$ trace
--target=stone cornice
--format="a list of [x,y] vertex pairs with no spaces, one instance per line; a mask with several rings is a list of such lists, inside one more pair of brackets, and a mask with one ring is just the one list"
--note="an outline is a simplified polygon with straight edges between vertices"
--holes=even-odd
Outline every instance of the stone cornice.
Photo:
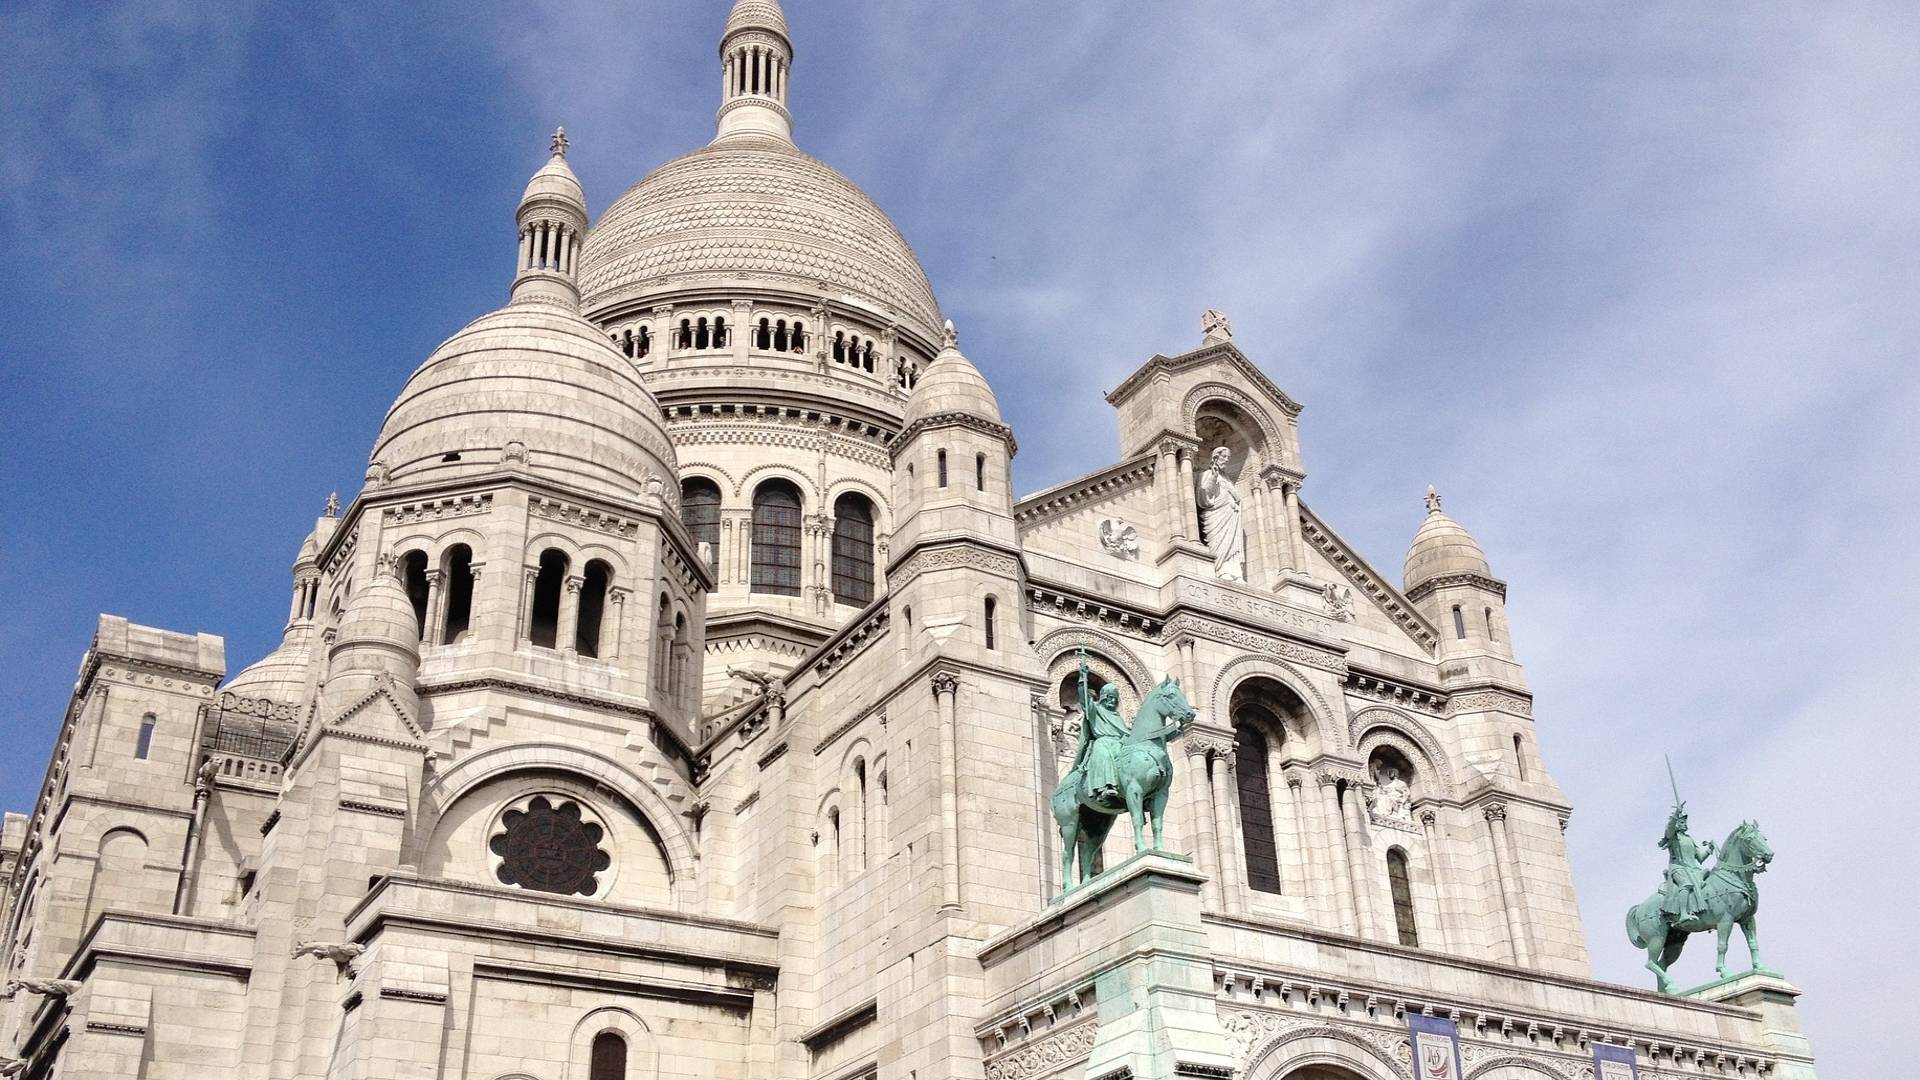
[[890,441],[888,446],[889,454],[896,458],[905,445],[923,431],[948,427],[961,427],[980,432],[1002,440],[1007,445],[1009,458],[1017,454],[1017,442],[1010,426],[960,411],[934,414],[915,420]]
[[1409,589],[1405,595],[1409,601],[1417,602],[1441,588],[1457,586],[1469,586],[1492,592],[1504,600],[1507,594],[1507,584],[1499,579],[1471,572],[1459,572],[1439,575]]
[[1116,495],[1152,481],[1156,471],[1156,455],[1149,452],[1024,497],[1013,506],[1015,522],[1022,527],[1029,527],[1077,509],[1090,502],[1103,502]]
[[1304,407],[1289,396],[1274,383],[1231,342],[1220,342],[1172,357],[1157,353],[1105,397],[1108,403],[1117,406],[1149,383],[1159,373],[1174,374],[1218,360],[1226,360],[1276,404],[1290,418],[1299,416]]

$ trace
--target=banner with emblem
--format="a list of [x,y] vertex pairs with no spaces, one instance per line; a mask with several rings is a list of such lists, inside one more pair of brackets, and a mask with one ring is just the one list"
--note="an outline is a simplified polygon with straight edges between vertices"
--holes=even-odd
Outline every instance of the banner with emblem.
[[1462,1065],[1456,1024],[1452,1020],[1409,1013],[1407,1019],[1410,1033],[1411,1051],[1415,1080],[1462,1080],[1464,1073]]
[[1596,1080],[1638,1080],[1635,1052],[1629,1047],[1597,1043],[1593,1046]]

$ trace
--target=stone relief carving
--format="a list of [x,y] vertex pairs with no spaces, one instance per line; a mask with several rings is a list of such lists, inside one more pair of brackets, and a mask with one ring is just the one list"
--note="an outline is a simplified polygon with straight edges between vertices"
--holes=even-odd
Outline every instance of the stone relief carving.
[[1328,582],[1322,588],[1326,614],[1337,621],[1346,622],[1352,621],[1356,618],[1353,593],[1350,587]]
[[1381,771],[1380,778],[1372,794],[1370,809],[1376,822],[1390,822],[1413,825],[1411,791],[1405,780],[1401,778],[1398,767],[1388,766]]
[[1090,1053],[1096,1036],[1096,1024],[1091,1021],[1075,1025],[1039,1041],[988,1061],[986,1065],[986,1080],[1026,1080],[1060,1070]]
[[1119,519],[1105,519],[1099,525],[1099,539],[1102,549],[1111,555],[1125,559],[1137,559],[1139,552],[1139,539],[1137,530],[1134,526]]

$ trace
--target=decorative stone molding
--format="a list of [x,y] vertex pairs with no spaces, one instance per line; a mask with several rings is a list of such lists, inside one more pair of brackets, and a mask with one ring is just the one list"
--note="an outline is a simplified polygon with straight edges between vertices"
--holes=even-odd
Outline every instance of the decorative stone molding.
[[1374,673],[1348,671],[1343,689],[1350,694],[1419,709],[1437,716],[1444,714],[1448,698],[1440,691],[1385,677]]
[[889,624],[888,608],[884,603],[875,607],[866,617],[848,625],[820,648],[813,663],[814,671],[824,679],[883,636]]
[[624,538],[634,537],[639,529],[639,522],[619,515],[614,515],[545,497],[536,496],[529,500],[529,511],[532,516],[581,526]]
[[1277,459],[1285,447],[1283,435],[1267,407],[1240,389],[1223,382],[1209,381],[1197,385],[1189,390],[1182,404],[1183,423],[1186,431],[1196,433],[1199,412],[1209,401],[1222,401],[1233,406],[1254,421],[1258,428],[1263,445],[1259,448],[1260,454],[1270,460]]
[[930,684],[933,694],[937,697],[944,695],[952,695],[958,692],[959,680],[956,674],[946,671],[934,672],[930,679]]
[[888,571],[888,586],[890,591],[899,591],[922,573],[941,570],[970,569],[1016,578],[1019,573],[1019,561],[1017,557],[1000,549],[965,543],[956,543],[915,549]]
[[1445,714],[1450,716],[1471,712],[1496,711],[1526,717],[1532,717],[1532,703],[1530,697],[1511,691],[1496,689],[1489,689],[1455,694],[1446,699]]
[[1229,644],[1258,653],[1343,674],[1346,670],[1345,661],[1340,653],[1289,638],[1261,632],[1205,616],[1192,611],[1183,611],[1173,616],[1162,629],[1162,633],[1185,634]]
[[1322,614],[1308,611],[1261,594],[1248,587],[1191,579],[1180,581],[1175,604],[1192,606],[1202,613],[1232,613],[1261,628],[1276,628],[1318,642],[1337,642],[1341,636],[1333,620]]
[[1503,822],[1506,817],[1506,805],[1501,802],[1491,802],[1482,807],[1483,816],[1490,822]]
[[1063,1071],[1085,1060],[1090,1053],[1097,1033],[1097,1021],[1090,1019],[1072,1025],[1046,1037],[1021,1046],[1001,1055],[989,1057],[986,1062],[986,1080],[1027,1080]]
[[399,525],[480,515],[490,512],[493,499],[492,493],[480,493],[427,501],[387,506],[381,509],[385,523]]
[[1001,440],[1006,444],[1010,458],[1017,453],[1017,441],[1011,428],[1002,423],[997,423],[965,412],[952,412],[935,414],[920,418],[900,432],[888,445],[889,454],[897,457],[906,444],[921,432],[938,428],[960,427],[979,432]]
[[1506,582],[1487,576],[1468,571],[1438,575],[1423,582],[1407,592],[1408,600],[1416,603],[1442,588],[1458,586],[1469,586],[1493,593],[1504,600],[1507,594]]
[[1376,745],[1391,745],[1404,754],[1418,767],[1423,761],[1433,772],[1432,780],[1447,793],[1451,792],[1454,781],[1450,763],[1441,745],[1425,727],[1412,717],[1384,707],[1369,707],[1355,714],[1349,721],[1349,744],[1355,747],[1359,756],[1365,760]]
[[1216,676],[1209,699],[1214,716],[1229,716],[1232,692],[1242,681],[1259,675],[1273,679],[1293,691],[1307,705],[1313,722],[1327,750],[1346,747],[1346,730],[1335,722],[1335,713],[1324,696],[1303,673],[1282,660],[1256,653],[1239,656],[1222,666]]
[[818,756],[841,738],[867,720],[876,719],[884,725],[886,713],[884,704],[872,710],[858,714],[826,734],[816,745],[813,750],[814,755]]
[[1158,638],[1163,624],[1159,619],[1147,613],[1105,602],[1055,587],[1030,585],[1025,597],[1030,610],[1062,619],[1072,619],[1110,627],[1118,631],[1149,639]]
[[1084,648],[1090,653],[1102,655],[1122,673],[1136,696],[1143,695],[1156,684],[1147,666],[1119,639],[1101,631],[1089,628],[1069,627],[1054,630],[1039,640],[1034,647],[1035,654],[1049,669],[1063,655]]

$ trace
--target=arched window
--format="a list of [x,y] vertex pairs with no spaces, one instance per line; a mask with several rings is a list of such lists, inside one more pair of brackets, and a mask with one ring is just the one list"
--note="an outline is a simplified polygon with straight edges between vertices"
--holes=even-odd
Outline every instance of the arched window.
[[1524,782],[1528,780],[1528,773],[1523,746],[1523,737],[1516,732],[1512,737],[1514,758],[1519,779]]
[[1491,606],[1483,608],[1484,625],[1487,637],[1490,642],[1498,640],[1498,635],[1496,631]]
[[768,349],[771,343],[770,322],[768,318],[763,317],[759,320],[753,340],[753,346],[757,349]]
[[589,1080],[627,1080],[627,1064],[628,1048],[626,1040],[616,1031],[603,1031],[594,1038],[590,1051]]
[[424,636],[426,622],[429,587],[427,577],[428,557],[424,551],[415,550],[407,553],[402,560],[402,571],[405,590],[415,612],[417,636]]
[[862,364],[863,370],[870,373],[874,371],[873,342],[869,339],[864,345],[862,351]]
[[712,348],[725,348],[729,343],[729,334],[727,325],[724,317],[716,317],[714,323],[714,330]]
[[711,339],[708,320],[704,317],[700,317],[695,324],[694,341],[694,347],[698,349],[706,349],[710,347]]
[[157,722],[157,716],[152,713],[148,713],[143,716],[138,733],[135,750],[135,758],[144,760],[149,759],[153,735]]
[[996,648],[996,614],[997,602],[995,597],[987,596],[983,603],[984,647],[990,651]]
[[786,320],[782,319],[776,322],[771,342],[771,346],[774,351],[786,352],[788,348],[788,329]]
[[650,334],[648,328],[643,325],[639,329],[636,341],[636,358],[645,358],[650,353]]
[[688,674],[691,658],[690,637],[685,613],[675,613],[670,661],[669,698],[684,709],[687,704],[689,691]]
[[601,632],[608,591],[611,581],[611,567],[602,560],[592,560],[586,564],[583,575],[579,601],[574,648],[581,656],[598,657],[601,653]]
[[1240,808],[1240,821],[1249,888],[1277,895],[1282,892],[1274,833],[1268,767],[1268,742],[1259,727],[1260,719],[1257,712],[1250,710],[1237,715],[1235,721],[1235,776]]
[[803,321],[795,320],[792,327],[791,341],[791,351],[795,353],[804,353],[806,345],[805,327]]
[[846,362],[846,344],[843,331],[835,330],[832,348],[832,359],[837,362]]
[[800,595],[801,573],[801,498],[798,489],[789,480],[773,479],[765,482],[756,490],[753,498],[750,591],[795,596]]
[[937,451],[937,485],[943,488],[947,486],[948,481],[947,452],[944,448]]
[[557,648],[558,621],[562,589],[569,564],[568,556],[556,549],[548,549],[540,556],[529,620],[528,637],[533,645],[548,648]]
[[1451,609],[1452,619],[1457,639],[1465,640],[1466,635],[1461,605],[1453,605]]
[[694,337],[691,321],[683,318],[680,323],[678,339],[675,343],[676,347],[684,349],[693,347]]
[[652,671],[652,687],[663,695],[668,692],[673,628],[670,598],[664,593],[659,596],[657,617],[655,626]]
[[633,331],[630,329],[626,329],[619,339],[623,353],[627,358],[633,358],[635,354],[635,348]]
[[1387,852],[1387,870],[1399,944],[1409,947],[1418,947],[1419,942],[1411,892],[1408,860],[1404,851],[1395,846]]
[[859,494],[850,492],[840,496],[835,502],[832,541],[832,593],[837,603],[863,607],[874,598],[874,516],[871,501]]
[[986,467],[986,454],[976,454],[976,490],[984,491],[985,487]]
[[444,559],[443,574],[443,586],[446,590],[445,619],[441,641],[448,644],[456,643],[468,632],[471,622],[474,587],[475,583],[472,568],[472,551],[468,545],[458,544],[449,549]]
[[706,544],[706,556],[710,565],[717,568],[720,526],[720,509],[721,493],[715,481],[702,477],[689,477],[681,483],[681,516],[693,540],[698,544]]

